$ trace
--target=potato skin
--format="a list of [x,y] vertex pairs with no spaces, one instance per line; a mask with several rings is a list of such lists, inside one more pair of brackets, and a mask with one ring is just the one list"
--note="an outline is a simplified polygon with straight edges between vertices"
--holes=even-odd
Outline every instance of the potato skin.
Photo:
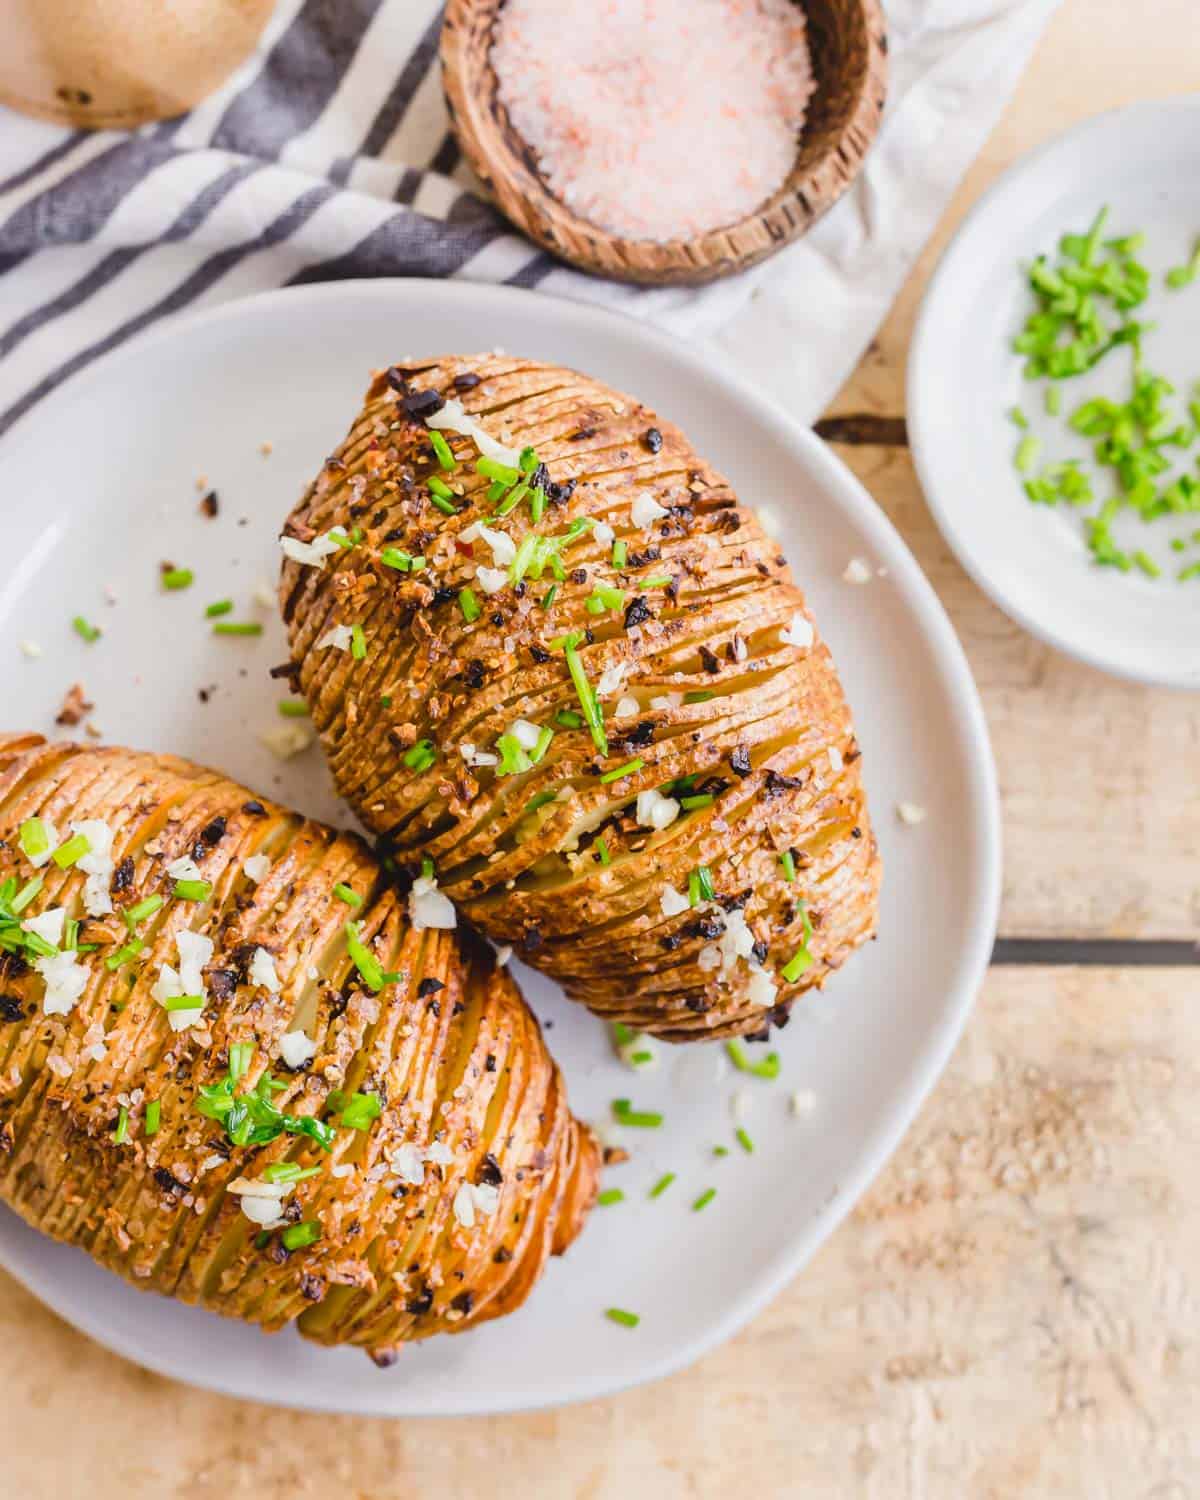
[[[19,825],[36,814],[65,830],[72,821],[100,817],[115,831],[114,917],[83,920],[79,942],[95,942],[87,988],[69,1015],[42,1014],[43,980],[18,958],[0,962],[0,1197],[37,1229],[78,1246],[132,1283],[275,1329],[295,1319],[302,1334],[321,1343],[359,1345],[386,1364],[406,1341],[463,1330],[521,1304],[550,1253],[564,1250],[578,1231],[594,1196],[599,1148],[567,1108],[562,1080],[515,985],[479,943],[442,930],[416,930],[365,843],[269,803],[216,773],[174,757],[0,735],[0,880],[32,874],[17,842]],[[233,1042],[253,1043],[246,1089],[268,1068],[287,1085],[274,1099],[289,1115],[322,1114],[331,1090],[376,1092],[384,1109],[368,1131],[338,1128],[331,1155],[303,1136],[285,1135],[260,1148],[231,1146],[221,1125],[196,1111],[197,1090],[224,1077]],[[296,1186],[283,1216],[322,1223],[320,1241],[289,1253],[276,1230],[258,1250],[258,1229],[226,1186],[283,1159],[321,1170]],[[202,1025],[175,1033],[150,993],[162,962],[176,963],[176,931],[204,931],[215,943]],[[111,974],[101,960],[128,938],[120,911],[156,892],[168,899],[138,930],[147,945],[134,962]],[[372,995],[348,957],[344,929],[349,915],[394,981]],[[404,1141],[424,1150],[436,1137],[451,1153],[448,1163],[427,1165],[421,1186],[402,1183],[389,1159]],[[83,875],[48,864],[34,913],[60,904],[79,915]],[[176,900],[166,866],[185,853],[193,856],[214,893],[206,904]],[[499,1205],[467,1229],[451,1207],[462,1182],[496,1185]],[[280,1037],[300,1022],[317,1045],[313,1060],[293,1073],[279,1059]],[[271,952],[282,985],[278,997],[247,979],[250,956],[258,945]],[[243,862],[261,852],[272,862],[261,884],[248,879]],[[338,882],[364,897],[354,912],[332,893]],[[122,1104],[129,1110],[129,1137],[122,1145],[112,1139]],[[146,1105],[160,1103],[161,1128],[145,1134]]]
[[[286,561],[279,592],[300,682],[341,793],[408,867],[432,857],[441,887],[489,937],[519,945],[523,955],[599,1014],[674,1040],[765,1032],[807,988],[818,986],[876,931],[880,861],[862,787],[857,740],[831,657],[817,634],[803,647],[780,640],[795,618],[813,624],[778,547],[676,427],[629,398],[573,371],[500,355],[448,357],[378,373],[349,432],[290,516],[285,531],[305,541],[339,526],[362,536],[319,569]],[[458,515],[446,516],[431,504],[428,479],[439,472],[424,422],[405,411],[403,394],[429,390],[454,400],[512,447],[534,446],[553,483],[539,534],[560,536],[578,516],[611,526],[628,551],[625,566],[590,532],[563,552],[566,573],[547,608],[547,578],[486,596],[473,574],[494,561],[483,542],[463,543],[462,532],[480,518],[519,541],[533,525],[527,505],[498,520],[470,438],[451,434]],[[611,667],[626,664],[626,682],[606,700],[609,756],[599,754],[587,729],[563,728],[555,715],[581,708],[559,642],[569,632],[591,632],[579,653],[593,687]],[[517,718],[557,728],[546,756],[525,774],[501,777],[464,761],[464,744],[488,751]],[[659,832],[637,825],[636,796],[688,776],[714,799]],[[744,920],[778,989],[765,997],[749,961],[711,966],[724,930]],[[663,891],[686,891],[690,872],[711,870],[716,901],[668,916]],[[364,661],[320,644],[333,625],[360,624],[369,647]],[[599,581],[625,590],[625,611],[590,613],[586,601]],[[388,545],[426,558],[422,573],[398,573],[380,560]],[[406,766],[404,751],[423,738],[435,743],[438,760],[425,771]],[[635,523],[636,496],[650,495],[668,511],[645,527]],[[469,622],[456,596],[464,584],[474,587],[482,613]],[[790,983],[781,973],[806,943],[813,962]],[[639,760],[629,775],[604,783],[602,772]],[[620,696],[635,697],[638,711],[617,717]],[[797,875],[788,881],[783,856],[790,850]]]

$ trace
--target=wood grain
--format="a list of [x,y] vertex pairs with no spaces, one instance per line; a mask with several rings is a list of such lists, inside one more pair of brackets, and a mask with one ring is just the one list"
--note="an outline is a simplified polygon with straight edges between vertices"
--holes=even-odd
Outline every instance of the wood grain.
[[509,1500],[612,1500],[742,1496],[878,1500],[1182,1500],[1193,1493],[1200,1456],[1200,1351],[1196,1249],[1200,1241],[1200,1135],[1193,1111],[1200,1075],[1194,984],[1184,972],[1053,970],[994,971],[953,1065],[890,1167],[810,1268],[744,1334],[693,1369],[655,1387],[560,1412],[468,1422],[335,1419],[267,1410],[182,1388],[137,1370],[60,1324],[9,1281],[0,1281],[0,1435],[6,1497],[99,1496],[101,1500],[221,1500],[252,1494],[259,1500],[337,1493],[359,1500]]

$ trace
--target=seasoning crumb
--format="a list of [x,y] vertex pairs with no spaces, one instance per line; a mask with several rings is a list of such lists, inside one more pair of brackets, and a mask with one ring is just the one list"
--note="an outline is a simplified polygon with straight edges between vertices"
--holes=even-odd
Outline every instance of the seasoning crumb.
[[260,444],[259,449],[260,453],[265,457],[269,456],[273,451],[273,444],[269,441],[265,441]]
[[216,518],[219,512],[219,499],[216,490],[210,490],[202,496],[199,506],[200,513],[210,519]]
[[92,709],[95,705],[87,700],[82,683],[75,682],[66,692],[59,710],[55,717],[55,724],[72,727],[77,726]]
[[923,805],[912,802],[904,801],[897,804],[896,810],[899,820],[907,826],[916,826],[924,822],[927,816],[927,810]]
[[870,565],[862,558],[855,557],[850,560],[842,575],[843,581],[855,585],[862,585],[868,583],[873,576]]
[[40,658],[43,654],[41,646],[35,641],[29,639],[25,639],[20,642],[19,648],[22,654],[27,658],[32,660]]

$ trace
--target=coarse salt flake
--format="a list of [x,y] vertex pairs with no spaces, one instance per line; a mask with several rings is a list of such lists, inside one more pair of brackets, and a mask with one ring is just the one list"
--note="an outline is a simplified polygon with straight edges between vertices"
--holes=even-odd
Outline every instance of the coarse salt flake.
[[351,625],[339,624],[330,628],[315,644],[315,649],[336,649],[347,653],[351,648],[353,637],[353,630]]
[[269,856],[263,852],[249,857],[243,863],[243,871],[249,880],[256,884],[261,883],[266,877],[270,870],[272,862]]
[[634,526],[640,529],[645,529],[651,526],[655,520],[664,517],[668,514],[667,510],[661,505],[650,494],[642,493],[635,498],[631,507],[631,518]]
[[259,945],[254,951],[248,971],[248,976],[252,984],[263,987],[273,994],[278,994],[282,988],[276,968],[273,954]]
[[290,1069],[298,1069],[310,1062],[316,1053],[316,1043],[302,1030],[296,1030],[284,1034],[280,1039],[279,1051],[282,1060]]
[[813,627],[806,617],[800,612],[795,612],[792,617],[790,625],[780,630],[780,638],[781,642],[803,648],[811,647],[814,639]]
[[436,880],[430,877],[422,876],[416,879],[409,894],[408,906],[410,919],[414,929],[418,931],[430,928],[450,930],[456,928],[456,913],[453,904],[438,888]]
[[666,796],[656,788],[651,788],[638,793],[635,813],[637,824],[660,832],[674,822],[681,810],[681,805],[676,799]]
[[316,537],[312,542],[305,542],[293,537],[284,535],[278,539],[284,556],[298,564],[323,569],[326,558],[340,550],[338,543],[334,540],[330,532]]

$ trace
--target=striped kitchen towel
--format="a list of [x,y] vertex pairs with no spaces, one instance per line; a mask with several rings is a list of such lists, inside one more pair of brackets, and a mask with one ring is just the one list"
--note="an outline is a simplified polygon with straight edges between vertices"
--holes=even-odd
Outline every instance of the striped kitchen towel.
[[[263,289],[314,280],[383,275],[418,275],[500,281],[624,309],[691,337],[718,337],[757,285],[769,317],[775,371],[780,349],[791,352],[796,378],[784,399],[802,420],[814,418],[857,359],[1005,102],[1057,0],[889,0],[892,71],[887,115],[878,143],[853,190],[806,239],[750,273],[705,289],[634,289],[587,277],[562,266],[512,231],[483,200],[448,130],[437,63],[440,8],[433,0],[280,0],[256,52],[219,91],[185,117],[127,133],[66,131],[0,109],[0,434],[61,381],[165,316]],[[736,357],[754,375],[753,340]]]

